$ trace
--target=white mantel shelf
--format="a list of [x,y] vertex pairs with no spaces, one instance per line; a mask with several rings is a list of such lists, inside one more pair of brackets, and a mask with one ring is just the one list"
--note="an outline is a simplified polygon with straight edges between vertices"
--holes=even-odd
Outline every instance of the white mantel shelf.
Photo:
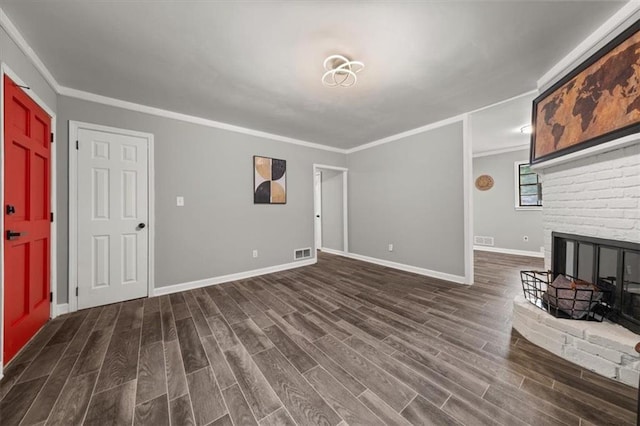
[[634,350],[635,346],[640,340],[640,336],[621,326],[607,321],[602,322],[573,320],[556,318],[545,311],[538,308],[525,299],[523,295],[519,295],[514,298],[513,327],[528,340],[560,357],[601,375],[637,388],[640,375],[640,355]]

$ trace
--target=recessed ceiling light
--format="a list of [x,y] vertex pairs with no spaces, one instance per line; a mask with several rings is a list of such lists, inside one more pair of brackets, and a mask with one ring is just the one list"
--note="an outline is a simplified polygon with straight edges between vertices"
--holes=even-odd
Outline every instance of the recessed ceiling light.
[[525,125],[520,128],[520,133],[525,134],[531,134],[532,132],[532,126],[529,124]]
[[357,61],[352,61],[346,57],[341,55],[331,55],[325,59],[323,66],[326,71],[322,77],[322,83],[328,87],[349,87],[355,85],[357,81],[357,76],[355,75],[364,68],[364,63]]

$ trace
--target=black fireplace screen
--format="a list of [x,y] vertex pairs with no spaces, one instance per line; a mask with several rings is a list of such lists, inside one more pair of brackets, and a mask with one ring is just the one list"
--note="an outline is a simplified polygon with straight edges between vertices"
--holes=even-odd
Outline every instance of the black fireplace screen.
[[566,275],[595,284],[604,290],[608,290],[605,302],[613,308],[608,318],[635,332],[640,334],[640,244],[552,232],[552,269],[554,278],[560,275]]

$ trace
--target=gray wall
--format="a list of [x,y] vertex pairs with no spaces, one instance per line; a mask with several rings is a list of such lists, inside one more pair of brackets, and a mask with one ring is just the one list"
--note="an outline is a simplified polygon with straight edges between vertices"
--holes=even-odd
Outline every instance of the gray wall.
[[[514,169],[514,162],[519,161],[528,161],[528,149],[495,155],[473,158],[473,175],[474,179],[483,174],[488,174],[494,178],[494,187],[487,191],[480,191],[474,187],[474,234],[480,236],[493,236],[495,247],[508,249],[540,252],[540,247],[544,245],[543,236],[542,210],[515,210],[515,193],[516,183]],[[522,241],[525,235],[529,237],[529,242]]]
[[321,215],[322,223],[322,247],[341,251],[344,249],[343,232],[343,172],[328,170],[322,170],[322,211]]
[[[463,130],[461,121],[453,124],[348,155],[349,179],[349,249],[354,253],[464,277],[463,154]],[[388,252],[388,243],[394,243],[394,252]]]
[[[153,133],[155,137],[155,214],[156,218],[155,265],[155,286],[160,287],[293,262],[294,248],[313,247],[313,163],[345,166],[345,155],[251,136],[126,110],[61,96],[58,100],[59,119],[58,130],[59,177],[58,181],[59,281],[59,304],[67,301],[68,169],[68,119]],[[287,205],[254,205],[252,195],[252,155],[263,155],[287,160]],[[185,196],[185,207],[176,207],[177,195]],[[260,251],[257,259],[252,258],[252,249]]]

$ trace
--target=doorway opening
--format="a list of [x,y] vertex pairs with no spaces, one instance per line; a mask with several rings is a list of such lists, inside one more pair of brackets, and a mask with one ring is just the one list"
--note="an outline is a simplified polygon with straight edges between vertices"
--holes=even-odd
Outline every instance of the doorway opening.
[[314,186],[314,233],[315,249],[328,252],[343,253],[348,253],[349,249],[348,244],[348,169],[342,167],[314,164],[313,168]]

